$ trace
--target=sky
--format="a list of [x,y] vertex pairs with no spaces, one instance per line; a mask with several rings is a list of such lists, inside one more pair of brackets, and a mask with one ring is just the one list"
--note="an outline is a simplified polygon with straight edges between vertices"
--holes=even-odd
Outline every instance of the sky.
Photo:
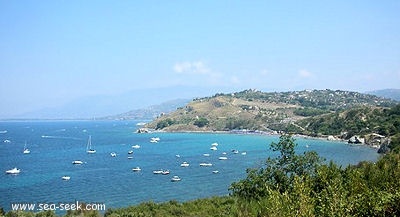
[[187,86],[213,90],[230,90],[235,91],[252,88],[267,91],[287,91],[309,89],[334,89],[364,91],[400,87],[400,0],[371,0],[299,1],[295,0],[279,1],[227,1],[223,0],[179,1],[174,0],[162,1],[127,1],[78,0],[58,1],[32,0],[16,1],[0,0],[0,118],[8,117],[37,109],[59,106],[80,98],[99,95],[116,96],[130,91],[178,86]]

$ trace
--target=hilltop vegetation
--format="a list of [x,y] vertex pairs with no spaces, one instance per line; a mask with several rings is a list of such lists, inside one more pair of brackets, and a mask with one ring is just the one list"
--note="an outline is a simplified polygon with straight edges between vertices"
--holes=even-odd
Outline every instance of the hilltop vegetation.
[[390,126],[391,122],[384,125],[380,124],[391,118],[387,118],[389,108],[396,105],[395,101],[371,95],[347,91],[320,90],[284,92],[275,92],[267,93],[254,90],[245,90],[245,91],[229,94],[219,94],[209,97],[195,99],[183,107],[178,108],[175,112],[159,117],[152,122],[147,127],[169,131],[219,131],[242,130],[282,131],[299,133],[309,135],[334,135],[339,137],[342,133],[347,132],[346,136],[350,137],[360,133],[373,132],[392,137],[394,129]]
[[[275,93],[277,92],[268,93],[252,90],[246,90],[241,92],[230,94],[217,94],[212,97],[201,98],[195,99],[186,105],[167,115],[159,117],[152,123],[147,126],[168,131],[183,130],[214,131],[223,131],[237,129],[260,130],[267,130],[269,129],[280,130],[284,129],[289,124],[305,118],[334,112],[338,112],[353,108],[364,106],[377,107],[388,107],[396,105],[395,101],[381,98],[372,95],[362,94],[356,92],[325,90],[301,91],[287,92]],[[202,119],[201,124],[197,124],[199,119]]]
[[335,90],[322,90],[283,92],[275,92],[267,93],[254,90],[245,90],[245,91],[229,94],[219,94],[209,97],[195,99],[186,105],[167,115],[160,116],[146,127],[167,131],[221,131],[242,130],[276,132],[280,131],[311,136],[325,137],[332,136],[336,139],[343,139],[347,140],[355,136],[370,145],[377,147],[384,145],[383,153],[400,145],[400,108],[396,101],[378,97],[373,95],[363,94],[355,92]]

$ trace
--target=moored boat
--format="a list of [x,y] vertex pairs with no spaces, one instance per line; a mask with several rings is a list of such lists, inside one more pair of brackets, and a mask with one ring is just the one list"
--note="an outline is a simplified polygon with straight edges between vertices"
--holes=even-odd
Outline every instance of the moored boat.
[[133,145],[132,148],[137,149],[138,149],[142,146],[138,145]]
[[72,161],[72,165],[73,164],[79,165],[84,163],[83,162],[79,160],[74,160],[76,161]]
[[137,172],[141,171],[141,168],[140,167],[136,167],[132,169],[133,172]]
[[171,178],[171,182],[176,182],[181,181],[181,178],[178,176],[174,176]]
[[70,180],[70,176],[62,176],[61,179],[66,181]]
[[93,154],[96,153],[96,150],[92,148],[91,140],[91,136],[90,135],[88,140],[87,147],[87,151],[85,151],[89,154]]
[[160,140],[160,138],[158,137],[152,137],[150,141],[152,143],[158,143]]
[[163,170],[155,170],[154,169],[153,174],[162,174],[163,172]]
[[20,172],[20,168],[19,170],[16,166],[15,168],[5,171],[7,175],[8,174],[19,174]]
[[187,162],[183,162],[183,164],[182,162],[180,166],[183,167],[189,167],[189,163]]
[[25,154],[29,154],[30,152],[30,151],[27,147],[27,143],[25,142],[23,153]]

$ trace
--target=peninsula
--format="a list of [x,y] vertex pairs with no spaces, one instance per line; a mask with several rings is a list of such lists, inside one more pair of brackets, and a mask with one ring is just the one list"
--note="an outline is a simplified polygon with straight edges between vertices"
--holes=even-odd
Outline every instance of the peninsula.
[[187,104],[168,114],[163,113],[144,127],[171,132],[194,131],[202,132],[231,131],[241,131],[250,132],[259,131],[272,133],[281,131],[289,133],[298,134],[315,137],[322,137],[333,140],[338,139],[347,140],[352,143],[364,143],[378,148],[382,146],[381,152],[387,152],[389,148],[394,148],[390,143],[398,144],[399,138],[399,129],[400,118],[398,102],[373,95],[349,91],[335,90],[309,90],[285,92],[263,92],[252,89],[226,94],[216,94],[212,97],[196,98]]

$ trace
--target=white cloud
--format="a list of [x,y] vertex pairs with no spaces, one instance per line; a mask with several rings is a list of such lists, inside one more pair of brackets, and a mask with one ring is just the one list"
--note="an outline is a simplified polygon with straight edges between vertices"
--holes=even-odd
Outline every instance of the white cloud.
[[181,62],[175,63],[174,67],[173,68],[174,72],[181,74],[210,74],[211,72],[211,71],[206,64],[202,61],[194,61],[190,62],[186,61],[188,62]]
[[309,71],[305,69],[301,69],[300,71],[299,69],[298,75],[303,78],[309,78],[313,76],[313,74]]
[[221,85],[225,84],[227,80],[224,75],[218,72],[213,70],[203,61],[199,60],[200,61],[190,61],[178,62],[173,65],[173,72],[178,75],[177,79],[182,83],[187,85],[192,83],[197,85],[201,84],[206,85]]

